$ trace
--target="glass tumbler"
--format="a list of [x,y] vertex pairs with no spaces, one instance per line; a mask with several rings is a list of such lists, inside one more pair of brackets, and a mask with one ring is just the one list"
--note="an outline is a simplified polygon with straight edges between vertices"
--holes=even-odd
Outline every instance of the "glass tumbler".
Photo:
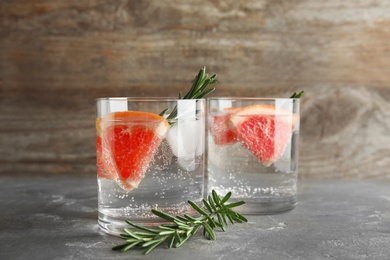
[[299,99],[279,98],[208,98],[207,152],[208,156],[207,165],[208,182],[207,189],[209,193],[214,190],[218,193],[224,194],[230,191],[232,192],[232,200],[243,200],[247,203],[239,207],[237,211],[244,214],[273,214],[290,210],[295,207],[297,200],[298,150],[299,124]]
[[188,199],[200,204],[204,193],[204,186],[205,164],[204,160],[205,140],[205,99],[193,99],[189,100],[169,98],[126,98],[103,98],[97,99],[96,135],[96,146],[98,193],[98,222],[101,229],[105,232],[115,235],[122,233],[124,227],[128,226],[125,220],[144,225],[151,226],[161,224],[162,220],[151,213],[151,209],[157,209],[173,215],[182,214],[194,214],[193,209],[187,203]]

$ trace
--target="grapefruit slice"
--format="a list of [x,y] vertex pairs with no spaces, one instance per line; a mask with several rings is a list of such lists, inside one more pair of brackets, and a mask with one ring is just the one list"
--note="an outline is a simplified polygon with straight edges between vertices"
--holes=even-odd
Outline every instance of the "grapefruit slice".
[[114,113],[102,119],[101,127],[102,145],[102,156],[105,172],[105,177],[113,177],[123,189],[129,191],[137,187],[145,175],[153,156],[160,144],[163,137],[169,128],[169,124],[166,119],[156,114],[146,112],[130,111],[123,111]]
[[287,145],[291,138],[292,133],[294,129],[294,122],[297,122],[298,116],[287,110],[268,105],[252,105],[241,109],[231,115],[230,120],[231,127],[240,142],[257,157],[260,162],[267,166],[268,166],[280,159]]
[[229,125],[230,116],[235,112],[239,110],[241,108],[234,107],[230,107],[232,108],[225,108],[222,115],[217,115],[212,117],[211,127],[210,128],[210,132],[213,138],[215,144],[218,145],[223,146],[232,144],[236,142],[237,142],[237,140],[235,132],[231,130],[231,129]]

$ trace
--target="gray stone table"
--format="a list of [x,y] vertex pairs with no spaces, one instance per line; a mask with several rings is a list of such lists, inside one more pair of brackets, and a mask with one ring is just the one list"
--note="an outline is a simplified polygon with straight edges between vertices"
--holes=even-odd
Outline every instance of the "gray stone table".
[[167,249],[162,246],[145,257],[139,249],[123,253],[112,251],[112,247],[121,243],[121,239],[99,232],[97,224],[97,187],[95,178],[75,177],[0,177],[0,259],[184,259],[358,259],[390,259],[390,181],[300,181],[297,207],[292,211],[283,214],[267,216],[248,216],[249,223],[228,226],[227,232],[218,232],[216,241],[207,240],[200,235],[195,236],[179,249]]

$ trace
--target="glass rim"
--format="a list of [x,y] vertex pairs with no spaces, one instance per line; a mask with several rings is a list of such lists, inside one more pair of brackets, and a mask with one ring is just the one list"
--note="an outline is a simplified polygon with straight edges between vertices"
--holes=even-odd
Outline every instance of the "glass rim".
[[211,100],[235,100],[252,101],[265,101],[282,100],[300,100],[300,98],[282,98],[264,97],[237,97],[231,96],[233,97],[224,96],[222,97],[210,97],[206,99]]
[[200,101],[206,100],[205,98],[195,99],[181,99],[173,97],[100,97],[102,98],[98,98],[94,99],[98,102],[99,101],[142,101],[151,102],[170,101],[191,100]]

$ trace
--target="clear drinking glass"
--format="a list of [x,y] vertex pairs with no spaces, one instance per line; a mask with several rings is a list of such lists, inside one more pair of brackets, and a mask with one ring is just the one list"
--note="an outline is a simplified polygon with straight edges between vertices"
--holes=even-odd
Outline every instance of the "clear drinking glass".
[[98,222],[101,229],[107,233],[118,235],[127,224],[123,220],[127,220],[144,225],[158,225],[161,220],[151,213],[151,209],[157,209],[173,215],[195,213],[191,207],[187,206],[187,199],[200,204],[203,197],[205,165],[204,161],[205,133],[205,99],[194,99],[188,100],[168,98],[102,98],[97,100],[96,139],[98,186]]
[[299,126],[299,99],[288,99],[278,98],[274,99],[256,98],[209,98],[208,103],[208,132],[207,139],[208,146],[207,150],[208,156],[207,166],[208,170],[208,192],[214,189],[217,193],[224,194],[231,190],[233,194],[232,200],[243,200],[247,203],[236,210],[244,214],[272,214],[293,209],[297,201],[298,148]]

